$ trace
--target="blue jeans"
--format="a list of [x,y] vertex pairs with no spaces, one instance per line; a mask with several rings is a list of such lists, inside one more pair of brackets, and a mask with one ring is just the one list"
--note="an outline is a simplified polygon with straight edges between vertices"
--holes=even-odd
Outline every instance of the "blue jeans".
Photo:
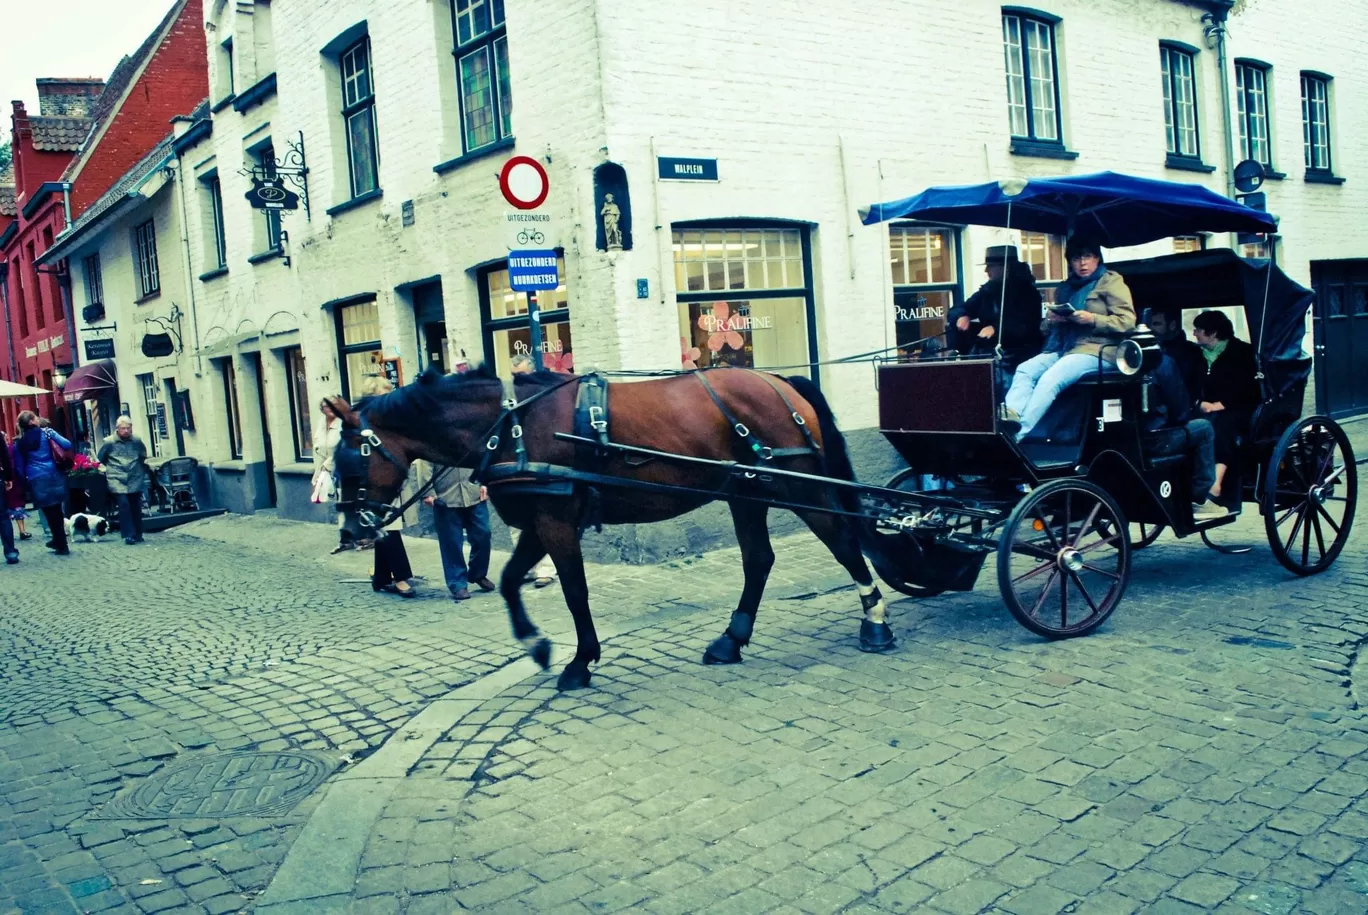
[[[1099,370],[1099,359],[1096,355],[1078,354],[1061,355],[1054,353],[1042,353],[1025,361],[1018,367],[1004,403],[1019,415],[1021,427],[1016,439],[1021,440],[1039,423],[1060,393],[1087,374]],[[1114,364],[1102,360],[1101,365],[1104,370],[1115,371]]]
[[[445,582],[451,594],[467,587],[470,581],[478,581],[488,576],[491,545],[491,535],[488,502],[468,507],[433,506],[434,518],[444,570]],[[469,539],[471,550],[468,568],[464,555],[463,539]]]

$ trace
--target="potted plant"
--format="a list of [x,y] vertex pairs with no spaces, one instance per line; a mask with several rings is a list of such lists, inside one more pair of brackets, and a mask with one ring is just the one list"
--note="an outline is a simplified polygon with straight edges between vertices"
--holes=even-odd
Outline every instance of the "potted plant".
[[81,511],[105,516],[109,500],[108,486],[103,466],[88,455],[78,452],[75,456],[73,467],[67,478],[67,485],[72,511]]

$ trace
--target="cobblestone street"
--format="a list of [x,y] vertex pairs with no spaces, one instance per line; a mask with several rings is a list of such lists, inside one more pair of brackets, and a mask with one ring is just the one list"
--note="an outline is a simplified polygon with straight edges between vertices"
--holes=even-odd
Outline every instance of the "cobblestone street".
[[144,548],[79,543],[66,561],[28,547],[0,599],[0,912],[172,912],[733,911],[1133,912],[1150,911],[1363,912],[1368,906],[1368,729],[1355,697],[1353,664],[1368,633],[1368,540],[1359,532],[1330,573],[1296,581],[1271,559],[1256,516],[1221,532],[1223,542],[1254,545],[1251,554],[1225,557],[1168,536],[1140,554],[1128,596],[1110,622],[1090,638],[1047,644],[1021,629],[1002,608],[987,568],[975,593],[892,605],[900,649],[884,657],[855,650],[859,603],[835,563],[805,534],[784,539],[745,665],[702,667],[702,647],[722,629],[741,583],[735,549],[656,567],[598,566],[588,572],[605,651],[590,690],[559,696],[553,686],[572,637],[558,590],[529,591],[529,611],[558,644],[550,674],[517,657],[499,598],[446,601],[433,543],[410,540],[417,570],[431,579],[417,602],[370,593],[364,553],[323,559],[332,531],[260,517],[223,517],[152,537]]

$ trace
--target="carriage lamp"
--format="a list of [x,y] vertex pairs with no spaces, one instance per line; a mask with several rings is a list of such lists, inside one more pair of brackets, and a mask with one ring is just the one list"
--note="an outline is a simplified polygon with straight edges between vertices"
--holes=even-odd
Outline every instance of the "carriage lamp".
[[1162,358],[1162,349],[1157,338],[1146,328],[1138,329],[1118,345],[1116,365],[1119,371],[1125,375],[1147,374],[1157,368]]
[[53,373],[51,377],[52,383],[55,389],[62,390],[67,382],[72,367],[68,365],[60,365],[54,367]]

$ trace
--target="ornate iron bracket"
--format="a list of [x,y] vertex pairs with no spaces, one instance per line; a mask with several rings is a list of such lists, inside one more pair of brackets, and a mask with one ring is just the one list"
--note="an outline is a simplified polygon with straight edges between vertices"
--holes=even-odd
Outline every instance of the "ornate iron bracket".
[[306,213],[306,220],[311,221],[311,214],[308,187],[308,169],[302,131],[299,131],[297,140],[286,140],[286,151],[284,157],[274,157],[271,161],[240,169],[239,174],[252,179],[263,180],[279,177],[297,193]]

